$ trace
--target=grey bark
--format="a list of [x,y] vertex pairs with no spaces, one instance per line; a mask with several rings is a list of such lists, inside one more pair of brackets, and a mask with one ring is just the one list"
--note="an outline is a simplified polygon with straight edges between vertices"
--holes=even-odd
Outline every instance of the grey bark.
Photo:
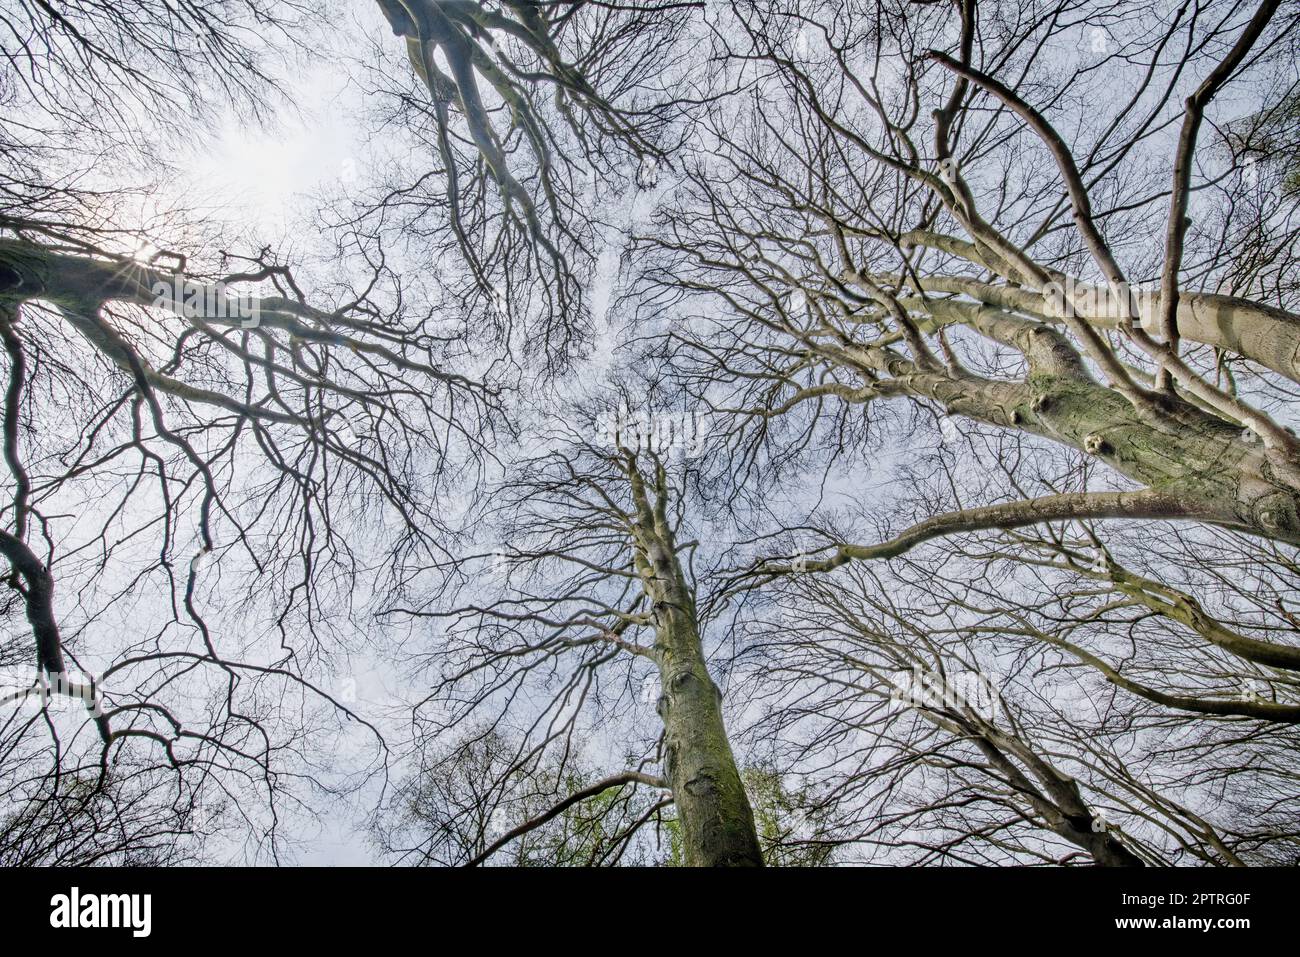
[[661,687],[657,710],[664,724],[664,770],[679,813],[685,865],[689,866],[740,867],[764,865],[751,810],[723,722],[720,691],[709,673],[700,636],[694,593],[677,558],[674,537],[665,515],[662,470],[657,476],[658,494],[652,507],[640,474],[633,464],[631,478],[638,516],[636,532],[636,565],[652,607],[655,635],[654,655],[658,663]]

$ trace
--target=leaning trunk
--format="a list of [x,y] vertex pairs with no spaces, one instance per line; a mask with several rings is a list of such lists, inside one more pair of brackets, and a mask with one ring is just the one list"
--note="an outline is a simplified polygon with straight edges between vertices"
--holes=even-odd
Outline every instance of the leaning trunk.
[[678,560],[673,534],[666,517],[666,480],[661,466],[656,469],[655,501],[652,505],[642,477],[633,463],[629,473],[639,519],[636,528],[636,566],[646,594],[652,605],[655,636],[654,657],[658,664],[661,686],[657,709],[664,725],[664,773],[672,790],[680,822],[684,862],[688,866],[763,866],[752,811],[724,728],[720,691],[707,670],[699,628],[694,593]]
[[762,866],[762,860],[751,810],[724,727],[719,689],[708,674],[694,617],[671,608],[659,630],[658,645],[662,692],[657,707],[664,724],[665,774],[671,786],[681,822],[684,861],[687,866]]

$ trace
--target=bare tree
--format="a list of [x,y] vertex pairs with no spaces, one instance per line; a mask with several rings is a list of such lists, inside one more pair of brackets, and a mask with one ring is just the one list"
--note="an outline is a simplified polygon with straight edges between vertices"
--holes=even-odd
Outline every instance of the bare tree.
[[[751,810],[723,722],[722,694],[709,670],[693,583],[682,560],[696,545],[683,537],[682,469],[672,470],[662,441],[613,418],[606,426],[608,445],[577,429],[550,430],[540,453],[524,460],[492,499],[481,521],[495,520],[505,546],[477,559],[507,577],[499,593],[462,605],[446,600],[393,608],[393,613],[450,621],[445,639],[435,647],[443,676],[425,705],[440,709],[439,734],[481,709],[498,716],[515,712],[529,715],[528,733],[540,737],[538,749],[558,740],[564,749],[582,725],[588,701],[606,728],[629,704],[626,692],[606,692],[600,676],[610,670],[628,683],[648,662],[659,682],[653,705],[663,730],[657,747],[663,763],[662,780],[644,772],[642,762],[591,787],[589,797],[613,785],[633,781],[669,789],[680,822],[683,858],[687,865],[750,866],[763,864]],[[635,753],[634,738],[624,742],[624,750]]]
[[[741,741],[777,741],[777,764],[816,782],[811,799],[828,823],[818,840],[844,849],[851,859],[923,863],[1091,862],[1114,866],[1197,862],[1225,867],[1294,860],[1297,829],[1289,800],[1294,729],[1258,706],[1272,694],[1287,694],[1289,682],[1242,678],[1220,664],[1190,628],[1154,641],[1165,626],[1092,584],[1091,562],[1074,589],[1062,588],[1057,575],[1077,568],[1027,561],[1023,540],[997,551],[976,540],[957,539],[887,566],[851,566],[831,575],[792,575],[749,604],[737,627],[748,638],[730,670],[745,677],[735,687],[759,716],[739,733]],[[1119,674],[1138,673],[1147,662],[1146,683],[1203,681],[1245,689],[1219,694],[1225,707],[1180,714],[1167,689],[1154,694]],[[1110,665],[1078,647],[1084,644],[1122,659]],[[1202,686],[1180,696],[1202,704]]]
[[[1055,15],[985,37],[979,24],[999,22],[985,4],[930,5],[923,12],[814,18],[804,9],[773,2],[739,12],[715,40],[716,73],[738,72],[748,85],[707,114],[676,205],[644,243],[663,263],[646,274],[651,287],[689,311],[706,302],[718,311],[689,331],[669,332],[671,352],[700,396],[714,380],[732,386],[725,408],[752,423],[757,437],[773,434],[777,415],[905,399],[1040,438],[1091,455],[1125,481],[1112,490],[1081,490],[935,515],[880,546],[842,545],[826,564],[898,553],[925,539],[959,530],[1027,525],[1068,517],[1189,519],[1242,529],[1282,542],[1297,543],[1296,438],[1271,412],[1268,395],[1216,376],[1216,353],[1234,354],[1262,372],[1294,380],[1296,317],[1276,304],[1181,287],[1201,236],[1188,233],[1191,180],[1203,118],[1224,86],[1294,43],[1295,18],[1272,3],[1207,11],[1182,7],[1154,33],[1126,22],[1126,45],[1060,76],[1040,59],[1080,31],[1075,9],[1101,32],[1121,13],[1115,5],[1049,4]],[[1058,132],[1102,76],[1110,84],[1132,83],[1114,110],[1072,148]],[[1171,152],[1158,152],[1156,131],[1176,123],[1181,133]],[[1161,51],[1174,42],[1189,51],[1173,70],[1160,67]],[[1040,164],[1007,162],[1011,150],[1052,163],[1048,176]],[[944,30],[959,36],[952,54],[939,49]],[[1187,87],[1191,92],[1181,116],[1169,112]],[[1160,290],[1139,290],[1136,277],[1159,280]],[[865,77],[856,66],[866,56],[877,64]],[[774,115],[794,115],[799,123],[778,127]],[[1120,62],[1147,63],[1149,70],[1120,70]]]
[[[899,833],[923,820],[939,830],[920,859],[1085,860],[1119,866],[1189,860],[1218,864],[1287,859],[1295,825],[1282,813],[1251,827],[1238,812],[1209,814],[1183,759],[1222,746],[1214,768],[1239,807],[1286,779],[1291,640],[1285,602],[1272,626],[1213,618],[1192,581],[1134,576],[1107,551],[1105,520],[1192,522],[1272,542],[1251,561],[1283,561],[1300,538],[1296,446],[1284,413],[1297,370],[1294,307],[1267,278],[1288,254],[1263,259],[1249,276],[1222,256],[1225,235],[1251,221],[1284,250],[1290,233],[1276,216],[1236,215],[1232,202],[1249,185],[1216,143],[1199,149],[1201,127],[1224,89],[1263,77],[1294,47],[1296,20],[1272,3],[1131,13],[1119,4],[1052,3],[1023,18],[995,4],[800,5],[774,2],[709,13],[713,58],[694,78],[700,96],[670,197],[631,255],[634,277],[622,300],[652,345],[628,361],[672,381],[723,425],[691,479],[752,533],[748,563],[713,575],[703,619],[725,623],[737,644],[751,642],[735,602],[785,601],[740,712],[766,704],[752,741],[769,731],[808,767],[839,767],[833,746],[855,726],[877,742],[825,806],[871,825],[841,843],[907,845]],[[978,559],[992,570],[1021,561],[1040,528],[1057,570],[1099,585],[1100,617],[1079,598],[1037,596],[1029,579],[1005,596],[948,576],[1006,572],[937,570],[923,629],[856,563],[897,559],[932,540],[991,530],[1026,529],[1010,548]],[[527,601],[460,608],[494,640],[465,647],[462,672],[481,681],[467,701],[497,708],[503,687],[525,688],[520,660],[561,648],[515,634],[523,621],[565,631],[617,611],[643,624],[626,590],[595,600],[562,575],[566,588],[535,588]],[[889,528],[889,518],[865,486],[873,458],[914,456],[926,409],[942,414],[944,443],[980,432],[993,468],[916,487],[912,521],[875,544],[858,544],[857,527]],[[886,671],[936,675],[998,655],[1022,655],[1026,690],[994,718],[960,705],[878,716],[894,699]],[[513,534],[543,536],[515,559],[549,558],[555,533],[586,548],[608,547],[609,514],[557,526],[573,503],[552,484],[533,482]],[[1087,735],[1042,696],[1042,682],[1063,668],[1082,670],[1125,698]],[[1133,627],[1152,628],[1183,649],[1173,660],[1153,641],[1150,665],[1110,657]],[[864,488],[849,522],[794,517],[835,486]],[[1169,526],[1178,549],[1222,541],[1183,524]],[[814,536],[790,558],[764,547],[795,530]],[[1098,119],[1090,90],[1103,83],[1126,94]],[[893,807],[913,771],[926,781],[925,801]],[[1130,606],[1141,624],[1111,618],[1107,595]],[[852,634],[853,652],[827,646],[830,627]],[[809,745],[802,733],[826,709],[835,716]],[[1189,228],[1194,193],[1197,213],[1214,219],[1217,232]],[[618,562],[585,560],[578,567],[607,577]],[[591,479],[564,454],[563,482]],[[1239,690],[1258,677],[1269,690],[1251,699]],[[1004,643],[992,651],[971,650],[989,632]],[[581,618],[556,611],[582,596]],[[1166,749],[1171,726],[1189,737]],[[1057,129],[1083,130],[1068,147]],[[626,638],[607,624],[606,645]]]
[[[762,865],[858,861],[1239,865],[1294,862],[1300,611],[1292,604],[1300,536],[1300,443],[1292,410],[1300,380],[1294,149],[1300,13],[1276,0],[1131,4],[1110,0],[765,0],[744,4],[570,0],[378,0],[342,32],[332,7],[310,3],[14,3],[6,10],[0,129],[0,338],[7,360],[0,437],[5,465],[0,665],[22,676],[0,688],[0,859],[15,863],[181,863],[220,851],[280,859],[290,818],[313,799],[387,780],[390,742],[337,679],[364,659],[418,688],[398,749],[403,775],[371,823],[379,850],[414,863]],[[376,161],[363,183],[317,207],[320,237],[292,251],[242,238],[161,197],[170,172],[159,131],[232,113],[255,122],[284,107],[285,61],[328,52],[363,86]]]
[[[311,27],[311,8],[238,2],[210,5],[28,5],[4,24],[18,39],[5,50],[27,122],[5,127],[25,147],[5,155],[8,201],[0,225],[0,336],[9,360],[3,412],[3,451],[9,483],[0,548],[8,562],[9,620],[26,618],[26,676],[5,683],[5,793],[18,810],[6,819],[6,845],[20,860],[142,859],[169,834],[179,835],[173,856],[192,854],[185,839],[235,825],[231,841],[251,856],[278,856],[287,845],[280,822],[308,799],[384,774],[385,744],[335,677],[356,646],[339,613],[353,614],[357,583],[379,584],[411,553],[426,559],[440,550],[440,490],[459,467],[472,466],[490,432],[496,392],[479,381],[464,338],[403,299],[401,279],[343,238],[324,264],[287,260],[271,249],[215,249],[203,242],[167,243],[180,213],[153,223],[130,217],[129,190],[92,190],[76,182],[77,162],[86,156],[131,152],[153,114],[198,124],[223,101],[256,112],[277,92],[262,57],[278,52],[272,38]],[[361,728],[360,766],[340,771],[324,761],[332,748],[321,735],[350,733]],[[104,836],[75,852],[61,844],[91,825]],[[63,152],[56,165],[41,167],[46,151]]]
[[558,373],[589,348],[596,324],[589,299],[611,224],[606,202],[630,183],[651,186],[675,145],[674,124],[681,110],[668,79],[688,54],[697,3],[665,2],[614,4],[584,0],[454,0],[379,0],[393,33],[405,39],[405,49],[395,62],[386,46],[367,64],[377,87],[391,94],[377,106],[377,126],[384,136],[405,135],[419,146],[357,213],[367,234],[422,248],[431,259],[462,264],[442,279],[457,307],[473,310],[477,323],[496,330],[503,360],[529,366],[528,372]]

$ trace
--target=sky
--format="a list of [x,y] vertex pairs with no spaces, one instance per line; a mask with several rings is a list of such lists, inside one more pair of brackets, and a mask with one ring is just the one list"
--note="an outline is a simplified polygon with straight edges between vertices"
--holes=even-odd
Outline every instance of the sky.
[[[264,125],[245,122],[227,110],[213,137],[189,139],[187,148],[175,154],[174,200],[202,210],[235,238],[310,249],[313,238],[311,220],[320,195],[337,195],[366,181],[366,164],[377,146],[369,140],[364,115],[368,101],[352,78],[347,63],[326,55],[319,62],[293,69],[284,77],[289,103]],[[312,803],[321,816],[294,814],[284,817],[285,835],[296,845],[291,860],[301,865],[361,865],[385,863],[367,837],[365,818],[379,796],[376,786],[345,799],[322,798]],[[592,310],[605,331],[598,339],[585,376],[571,384],[580,389],[614,363],[617,340],[604,320],[613,290],[623,235],[652,210],[656,197],[642,190],[609,199],[605,244],[590,293]],[[395,704],[418,697],[425,691],[365,652],[365,640],[358,640],[342,680],[355,681],[357,710],[389,731],[395,746],[409,730]],[[353,3],[349,11],[381,40],[399,48],[372,2]],[[340,771],[346,772],[356,741],[327,742]],[[208,851],[220,858],[239,859],[244,853],[238,840],[212,844]],[[402,777],[400,756],[394,755],[394,778]]]
[[289,78],[291,109],[281,109],[270,128],[241,120],[227,110],[214,137],[191,140],[185,153],[176,158],[185,200],[206,209],[238,229],[251,226],[267,238],[287,235],[305,209],[310,210],[309,198],[322,191],[334,191],[360,178],[365,132],[356,115],[362,104],[355,87],[349,85],[347,72],[338,63],[320,62]]
[[[218,119],[210,135],[179,138],[172,156],[176,169],[172,199],[202,211],[205,223],[242,240],[310,250],[318,238],[311,223],[317,195],[339,194],[364,183],[376,149],[363,116],[370,100],[351,78],[356,72],[345,58],[360,48],[348,41],[346,50],[324,51],[315,62],[289,65],[285,79],[289,101],[264,125],[249,123],[229,111]],[[589,299],[601,328],[592,357],[573,383],[575,391],[595,381],[616,362],[617,328],[610,313],[624,237],[635,225],[644,223],[659,197],[654,191],[630,190],[602,201],[603,218],[608,222]],[[367,801],[377,797],[372,787],[348,800],[325,798],[314,801],[315,813],[285,818],[290,838],[302,846],[291,860],[304,864],[363,864],[380,862],[363,829]],[[358,641],[340,677],[361,711],[401,738],[402,716],[395,704],[419,696],[421,681],[389,669],[379,652],[370,654],[364,640]],[[864,470],[833,475],[828,485],[833,499],[870,503],[882,485],[893,480],[895,463],[883,456]],[[393,37],[370,0],[356,0],[345,7],[351,23],[339,36],[360,36],[349,31],[364,30],[400,56],[401,41]],[[323,749],[346,771],[350,759],[362,749],[354,734],[322,739]],[[98,626],[129,629],[131,608],[115,608]],[[963,463],[963,476],[977,486],[982,480],[977,461]],[[365,639],[370,622],[355,627],[355,638]],[[234,860],[240,849],[232,847],[223,850]],[[393,772],[401,775],[400,755]]]

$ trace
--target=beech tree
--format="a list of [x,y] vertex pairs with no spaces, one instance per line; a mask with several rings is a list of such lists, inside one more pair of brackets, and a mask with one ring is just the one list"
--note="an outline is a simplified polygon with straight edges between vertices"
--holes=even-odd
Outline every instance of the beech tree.
[[[541,694],[544,702],[529,724],[540,750],[559,738],[566,750],[592,707],[606,727],[630,709],[642,722],[647,701],[628,700],[627,688],[649,689],[643,661],[654,670],[653,708],[662,732],[649,738],[662,764],[662,777],[644,769],[644,760],[591,786],[589,797],[615,785],[635,783],[670,790],[680,828],[683,861],[689,866],[757,866],[763,864],[752,813],[724,724],[721,690],[710,673],[694,584],[683,561],[696,543],[683,539],[684,515],[680,486],[687,476],[664,461],[672,450],[616,418],[609,423],[603,444],[577,430],[552,429],[547,438],[559,448],[523,460],[475,521],[494,525],[507,548],[461,559],[497,570],[498,589],[464,605],[440,595],[421,604],[391,608],[394,615],[450,619],[445,641],[435,651],[441,675],[429,702],[454,705],[434,728],[441,734],[478,712],[509,713],[515,702]],[[605,671],[622,676],[624,691],[606,689]],[[464,585],[469,595],[478,589],[484,576],[474,575]],[[624,752],[637,752],[633,737],[623,743]],[[588,435],[599,431],[588,418]]]
[[471,313],[475,326],[495,331],[502,363],[519,366],[526,378],[564,373],[572,356],[585,354],[599,330],[590,299],[607,232],[624,226],[611,218],[607,203],[633,185],[650,187],[675,144],[675,119],[684,107],[674,80],[700,27],[691,17],[699,5],[671,0],[624,4],[571,0],[479,3],[474,0],[378,0],[385,18],[404,46],[384,45],[367,67],[383,97],[377,100],[375,121],[381,137],[408,137],[416,149],[384,177],[383,186],[349,213],[374,243],[415,248],[432,259],[460,266],[439,274],[452,310]]
[[[0,690],[0,859],[17,863],[186,862],[212,856],[282,859],[314,801],[374,796],[365,817],[380,854],[420,864],[1094,863],[1107,866],[1294,863],[1300,827],[1294,816],[1300,453],[1292,411],[1300,381],[1295,175],[1300,12],[1275,0],[930,0],[767,0],[738,4],[532,0],[62,4],[14,0],[6,14],[0,126],[0,340],[6,350],[0,550],[8,564],[0,664],[23,677]],[[359,92],[360,173],[333,194],[299,198],[314,228],[276,242],[192,210],[165,148],[167,130],[205,128],[224,115],[274,124],[304,62],[336,68]],[[381,674],[382,699],[357,700],[358,672]]]
[[[834,846],[846,861],[1002,863],[1091,861],[1108,866],[1202,863],[1221,867],[1294,861],[1297,831],[1291,801],[1294,679],[1286,670],[1252,664],[1201,637],[1206,628],[1271,631],[1252,611],[1270,606],[1268,589],[1206,589],[1216,600],[1189,617],[1175,604],[1167,565],[1160,584],[1118,563],[1159,557],[1146,543],[1113,543],[1104,564],[1096,561],[1094,540],[1077,530],[1078,540],[1019,532],[954,538],[887,565],[855,563],[834,574],[788,575],[749,603],[738,628],[749,640],[729,668],[733,694],[753,704],[754,718],[736,730],[742,749],[773,741],[778,766],[816,782],[808,802],[822,814],[817,846]],[[1194,547],[1181,562],[1193,579],[1250,563],[1246,542],[1241,553]],[[1141,580],[1144,589],[1122,592],[1106,586],[1106,575],[1122,576],[1126,590]]]
[[[1244,532],[1272,542],[1245,563],[1287,562],[1295,539],[1295,441],[1286,413],[1294,368],[1295,296],[1280,276],[1294,246],[1285,208],[1259,209],[1257,171],[1210,120],[1225,91],[1293,73],[1295,16],[1273,4],[1180,5],[1138,12],[1120,5],[1046,4],[1031,11],[992,4],[899,5],[874,12],[769,2],[717,15],[709,103],[681,157],[680,183],[639,242],[641,312],[669,310],[679,320],[660,334],[660,358],[679,385],[731,425],[712,471],[749,507],[777,515],[754,526],[752,558],[733,568],[730,593],[741,596],[793,578],[904,556],[929,541],[984,531],[1049,528],[1056,560],[1164,623],[1196,649],[1154,674],[1107,656],[1128,625],[1080,616],[1097,634],[1077,644],[1055,614],[1035,628],[1028,598],[1012,588],[998,635],[1025,634],[1124,691],[1116,720],[1126,720],[1136,698],[1188,715],[1258,719],[1266,737],[1293,715],[1292,683],[1283,665],[1293,646],[1215,622],[1203,599],[1179,584],[1179,563],[1207,543],[1187,522]],[[920,710],[960,739],[979,743],[984,774],[1016,795],[1017,811],[1105,864],[1163,860],[1168,853],[1089,829],[1088,795],[1062,780],[1029,740],[1014,735],[995,741],[970,714]],[[1075,523],[1177,521],[1173,549],[1153,581],[1111,562],[1101,530],[1081,539]],[[797,741],[806,692],[782,665],[819,688],[827,671],[775,660],[793,710],[774,708],[769,722]],[[925,409],[937,416],[942,446],[973,442],[977,473],[946,463],[924,476]],[[872,470],[878,460],[903,459],[908,480],[934,478],[891,515]],[[1228,841],[1202,820],[1192,825],[1202,860],[1241,863],[1229,845],[1262,846],[1248,828]],[[989,615],[986,602],[967,608],[960,572],[943,568],[929,588],[948,602],[931,615]],[[960,817],[936,854],[978,838],[1001,844],[1003,822]],[[813,622],[843,605],[844,579],[832,576],[805,615]],[[1276,821],[1260,859],[1287,858],[1292,824]],[[811,468],[816,499],[836,499],[839,508],[772,505],[808,486]],[[1272,250],[1247,269],[1227,250],[1245,238]],[[905,766],[927,760],[924,745],[910,732],[897,758]],[[898,642],[868,618],[857,623],[877,649]],[[864,730],[888,738],[892,714]],[[872,695],[891,700],[878,669]],[[799,663],[801,642],[776,646]],[[917,517],[899,529],[890,523],[904,510]],[[1264,694],[1242,694],[1243,683],[1258,681]],[[1094,747],[1071,740],[1079,760]],[[805,627],[783,613],[781,630]],[[923,665],[944,674],[944,655]],[[1197,821],[1174,800],[1175,818]],[[794,551],[773,553],[779,535]]]
[[[880,546],[845,543],[825,563],[888,556],[950,531],[1027,525],[1066,518],[1189,518],[1296,543],[1295,436],[1212,360],[1223,352],[1295,382],[1295,317],[1280,304],[1188,286],[1182,265],[1217,237],[1189,234],[1188,208],[1203,116],[1223,87],[1258,62],[1274,62],[1293,41],[1294,20],[1269,2],[1252,9],[1178,10],[1154,33],[1122,20],[1133,41],[1059,79],[1037,57],[1073,29],[1054,19],[985,38],[979,31],[981,8],[936,6],[906,19],[816,18],[776,3],[736,14],[737,40],[718,32],[717,57],[749,85],[734,108],[727,100],[708,117],[682,187],[689,199],[664,212],[662,230],[644,240],[665,262],[647,275],[652,288],[715,297],[721,308],[716,339],[671,334],[673,354],[698,362],[699,376],[733,385],[732,408],[766,434],[771,417],[807,406],[868,405],[901,398],[933,404],[947,413],[1024,432],[1093,456],[1129,482],[1115,490],[1083,490],[935,515]],[[1076,103],[1095,74],[1116,90],[1132,77],[1134,89],[1082,144],[1069,145],[1044,110],[998,78],[1028,72],[1018,86],[1043,90],[1041,102]],[[1164,162],[1169,178],[1150,168],[1154,129],[1176,122],[1180,135]],[[803,124],[779,129],[770,108],[745,113],[743,104],[780,97]],[[1041,153],[1051,175],[1005,162],[1009,150]],[[1160,68],[1160,52],[1176,41],[1194,51],[1173,70]],[[850,61],[865,49],[876,55],[876,73],[864,78]],[[956,14],[961,24],[953,53],[939,39]],[[1152,64],[1147,72],[1114,69],[1121,56]],[[1162,112],[1191,86],[1181,117]],[[1213,265],[1200,265],[1193,283],[1214,277]],[[808,60],[793,52],[800,39],[815,51]],[[895,71],[887,89],[878,72]]]
[[[193,857],[211,832],[224,832],[252,858],[282,854],[281,817],[332,785],[323,736],[363,728],[370,753],[342,779],[382,773],[386,745],[336,682],[330,659],[340,654],[335,618],[370,557],[436,550],[440,519],[430,491],[451,466],[479,446],[496,399],[454,359],[463,343],[403,304],[400,280],[344,243],[330,257],[331,280],[304,292],[309,263],[292,264],[271,250],[168,243],[186,227],[185,212],[162,210],[151,220],[132,219],[132,188],[92,189],[81,163],[132,152],[150,117],[178,113],[197,122],[223,105],[255,115],[278,96],[268,64],[276,33],[305,44],[318,11],[238,2],[198,8],[83,4],[65,15],[49,5],[25,5],[12,20],[6,129],[18,145],[5,153],[6,207],[0,225],[0,334],[9,360],[2,421],[8,491],[0,549],[8,563],[6,621],[18,634],[6,644],[4,740],[6,848],[21,862],[139,861],[168,834],[176,843],[166,859]],[[374,548],[355,533],[363,518],[394,530]],[[91,829],[101,836],[75,851],[66,842]]]

